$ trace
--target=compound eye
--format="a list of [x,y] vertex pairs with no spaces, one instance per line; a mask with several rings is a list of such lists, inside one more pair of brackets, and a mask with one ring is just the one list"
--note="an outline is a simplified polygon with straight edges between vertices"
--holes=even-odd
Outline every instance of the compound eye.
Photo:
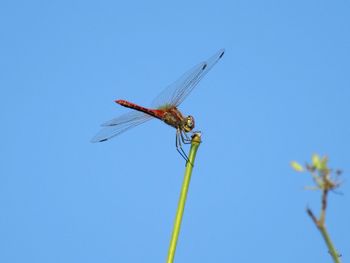
[[195,124],[194,125],[194,120],[192,116],[188,116],[186,119],[186,122],[187,130],[190,131],[193,129]]
[[192,122],[190,118],[188,116],[187,119],[187,125],[190,126],[191,126]]
[[187,126],[192,127],[193,126],[193,122],[191,117],[187,117]]

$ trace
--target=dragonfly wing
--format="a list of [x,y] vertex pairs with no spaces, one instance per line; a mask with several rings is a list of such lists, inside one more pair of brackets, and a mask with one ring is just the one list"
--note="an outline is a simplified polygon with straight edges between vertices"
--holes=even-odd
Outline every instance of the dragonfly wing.
[[91,139],[91,142],[102,142],[112,138],[124,132],[145,122],[153,118],[152,116],[140,112],[134,111],[136,112],[130,112],[115,118],[102,124],[103,128]]
[[179,106],[183,101],[190,93],[194,89],[198,83],[207,73],[223,56],[225,51],[224,49],[221,49],[208,59],[192,68],[181,76],[178,80],[171,84],[160,94],[156,98],[152,103],[152,106],[156,108],[166,105]]
[[101,126],[105,127],[106,126],[114,126],[119,125],[126,124],[130,122],[137,122],[140,120],[153,118],[149,115],[142,112],[136,111],[131,111],[127,113],[119,116],[101,124]]

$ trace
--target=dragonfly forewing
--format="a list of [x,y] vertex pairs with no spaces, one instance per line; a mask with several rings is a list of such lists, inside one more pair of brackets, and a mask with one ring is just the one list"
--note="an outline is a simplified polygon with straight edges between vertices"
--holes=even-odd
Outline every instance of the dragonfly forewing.
[[177,80],[165,88],[167,89],[160,93],[152,103],[152,106],[156,107],[161,107],[164,105],[168,105],[179,106],[183,101],[197,85],[199,82],[211,69],[223,56],[225,51],[224,49],[221,49],[205,61],[197,65],[189,70],[185,73]]

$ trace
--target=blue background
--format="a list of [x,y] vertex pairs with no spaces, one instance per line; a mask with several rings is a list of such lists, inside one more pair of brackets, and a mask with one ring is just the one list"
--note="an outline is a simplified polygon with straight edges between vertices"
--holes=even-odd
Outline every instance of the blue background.
[[349,261],[350,220],[348,175],[350,170],[349,138],[350,66],[350,4],[346,1],[175,1],[171,3],[162,1],[0,1],[0,96],[1,135],[0,166],[0,262],[165,262],[185,163],[174,149],[175,130],[155,120],[134,129],[106,143],[93,144],[89,142],[101,123],[127,111],[112,101],[116,99],[126,99],[146,106],[166,86],[188,69],[213,54],[220,48],[226,48],[226,55],[208,74],[181,107],[183,113],[195,116],[197,128],[203,132],[203,141],[197,156],[175,260],[181,262],[331,262],[323,240],[304,210],[308,204],[318,215],[320,204],[320,192],[305,191],[302,187],[313,184],[308,175],[295,173],[289,166],[290,160],[307,161],[314,152],[330,155],[330,166],[344,169],[343,195],[330,194],[327,223],[333,241],[343,255],[343,262]]

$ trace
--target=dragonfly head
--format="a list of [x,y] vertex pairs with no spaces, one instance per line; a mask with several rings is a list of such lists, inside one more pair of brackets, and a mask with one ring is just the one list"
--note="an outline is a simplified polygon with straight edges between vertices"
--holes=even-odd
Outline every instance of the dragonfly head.
[[195,126],[195,122],[193,116],[190,115],[186,117],[186,121],[184,125],[184,128],[185,132],[190,132]]

